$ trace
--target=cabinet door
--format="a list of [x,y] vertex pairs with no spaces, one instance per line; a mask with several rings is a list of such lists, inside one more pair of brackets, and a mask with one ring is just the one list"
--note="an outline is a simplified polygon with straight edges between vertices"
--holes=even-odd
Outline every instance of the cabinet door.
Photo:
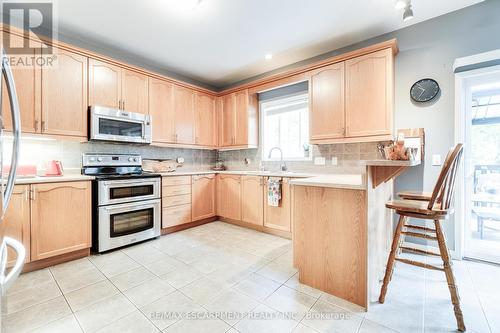
[[379,135],[388,135],[392,133],[393,85],[393,58],[391,49],[378,51],[373,53],[349,60],[345,61],[346,89],[346,133],[348,137],[368,136]]
[[215,216],[215,177],[214,173],[209,175],[200,175],[192,177],[192,198],[191,202],[192,206],[192,220],[194,221]]
[[121,80],[122,70],[120,67],[89,58],[89,81],[88,85],[89,93],[89,105],[93,106],[96,105],[114,108],[119,108],[121,99]]
[[344,63],[338,63],[321,69],[311,75],[310,84],[310,134],[311,140],[319,140],[343,137],[345,133],[345,119],[344,96]]
[[31,259],[36,260],[43,259],[91,247],[91,189],[90,182],[85,181],[83,182],[53,183],[32,185],[32,192],[31,246]]
[[257,176],[242,176],[242,199],[241,203],[242,207],[242,221],[253,224],[263,226],[263,218],[264,210],[263,212],[264,196],[264,178]]
[[196,95],[196,125],[195,142],[197,145],[208,146],[217,146],[215,131],[216,127],[216,118],[215,97],[206,94],[198,93]]
[[174,89],[174,98],[175,128],[176,142],[186,144],[194,144],[194,131],[195,123],[194,100],[194,90],[176,85]]
[[169,143],[175,142],[174,119],[175,121],[174,106],[174,85],[166,81],[153,78],[150,78],[149,87],[149,106],[150,114],[152,117],[152,137],[154,142]]
[[233,135],[234,139],[233,145],[244,145],[248,144],[248,117],[249,99],[248,90],[243,90],[235,93],[235,114],[234,131]]
[[135,72],[127,70],[122,70],[122,109],[127,111],[145,114],[148,114],[149,111],[148,106],[148,76]]
[[[34,133],[39,132],[41,115],[40,112],[40,95],[41,81],[40,68],[36,65],[29,67],[22,65],[11,67],[16,88],[20,110],[21,118],[21,131],[27,133]],[[10,102],[5,81],[2,76],[2,107],[3,125],[6,130],[12,130],[12,124]],[[15,47],[20,47],[24,41],[24,38],[14,35],[9,36],[11,45]],[[34,49],[28,56],[33,57],[37,56],[38,52]],[[33,47],[41,47],[40,43],[29,41]]]
[[[30,262],[30,204],[29,195],[30,185],[16,185],[14,188],[13,194],[10,200],[10,203],[5,215],[3,223],[6,225],[5,235],[13,238],[23,243],[26,250],[26,257],[25,262]],[[7,264],[9,267],[14,265],[16,260],[15,252],[9,247],[7,256],[8,260]]]
[[218,189],[219,193],[218,198],[218,208],[220,216],[235,220],[241,220],[241,176],[229,175],[219,175],[219,185]]
[[220,142],[221,146],[231,146],[234,141],[234,134],[235,112],[235,94],[230,94],[222,97],[222,106],[220,124]]
[[42,67],[42,133],[58,135],[63,135],[87,137],[87,117],[88,113],[87,90],[87,57],[70,52],[54,48],[57,55],[57,67],[53,68],[49,67]]
[[289,178],[283,178],[282,187],[282,198],[279,207],[269,206],[267,203],[267,197],[265,197],[264,222],[264,226],[274,229],[290,232],[291,230],[291,190],[289,180]]

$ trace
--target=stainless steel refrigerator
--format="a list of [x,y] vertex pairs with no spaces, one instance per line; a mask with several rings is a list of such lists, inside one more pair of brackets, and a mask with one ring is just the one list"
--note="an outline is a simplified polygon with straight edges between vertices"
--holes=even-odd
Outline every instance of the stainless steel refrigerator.
[[[20,110],[13,75],[9,65],[7,55],[2,47],[1,52],[2,59],[1,64],[2,79],[7,89],[7,94],[3,94],[3,89],[0,88],[0,109],[2,106],[2,99],[5,98],[9,99],[12,122],[13,147],[11,157],[4,161],[4,110],[0,110],[0,178],[1,186],[0,205],[1,209],[0,224],[0,309],[4,309],[5,303],[4,297],[9,288],[18,277],[23,267],[25,259],[25,249],[21,242],[10,237],[6,237],[7,223],[4,219],[5,213],[8,209],[11,196],[14,188],[16,177],[16,171],[19,157],[20,131],[21,126],[20,121]],[[16,255],[15,263],[13,267],[7,267],[7,249],[10,247]],[[10,167],[8,175],[4,175],[3,169],[4,163],[9,164]]]

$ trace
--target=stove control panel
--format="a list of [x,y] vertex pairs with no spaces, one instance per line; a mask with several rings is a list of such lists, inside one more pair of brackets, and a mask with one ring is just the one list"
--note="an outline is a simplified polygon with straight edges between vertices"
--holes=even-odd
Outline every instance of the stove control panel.
[[82,167],[99,166],[142,166],[142,159],[140,155],[130,154],[106,154],[88,153],[82,156]]

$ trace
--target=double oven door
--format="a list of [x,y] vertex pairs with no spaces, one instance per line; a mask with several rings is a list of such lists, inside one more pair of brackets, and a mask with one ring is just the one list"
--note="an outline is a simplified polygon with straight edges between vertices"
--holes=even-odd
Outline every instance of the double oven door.
[[101,252],[156,237],[160,235],[160,217],[161,211],[160,188],[160,178],[147,178],[149,179],[125,180],[106,180],[98,182],[98,247],[97,251]]

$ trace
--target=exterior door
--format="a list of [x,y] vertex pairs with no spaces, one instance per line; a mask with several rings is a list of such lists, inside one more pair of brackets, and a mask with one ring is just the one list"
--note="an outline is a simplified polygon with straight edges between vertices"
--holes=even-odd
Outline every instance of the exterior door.
[[58,49],[54,49],[57,54],[57,68],[45,67],[42,70],[42,133],[49,134],[87,137],[87,117],[88,113],[87,90],[87,57],[74,53]]

